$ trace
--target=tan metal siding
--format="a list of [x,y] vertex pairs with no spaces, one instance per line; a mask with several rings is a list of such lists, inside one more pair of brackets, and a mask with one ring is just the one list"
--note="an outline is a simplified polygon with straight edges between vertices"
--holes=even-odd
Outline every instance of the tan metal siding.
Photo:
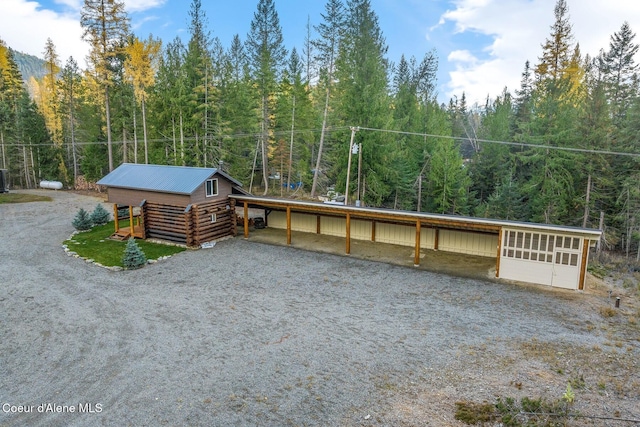
[[498,235],[477,233],[465,231],[449,230],[440,230],[439,235],[439,250],[489,257],[495,257],[498,240]]
[[384,223],[376,223],[376,240],[377,242],[394,244],[406,246],[413,246],[415,242],[416,231],[415,226],[409,226]]
[[346,218],[331,217],[323,216],[321,219],[321,234],[331,235],[336,236],[342,237],[346,237]]
[[[291,226],[292,230],[297,231],[313,233],[317,232],[316,231],[316,215],[312,215],[299,213],[291,213]],[[286,230],[286,213],[283,212],[284,220],[284,227]]]

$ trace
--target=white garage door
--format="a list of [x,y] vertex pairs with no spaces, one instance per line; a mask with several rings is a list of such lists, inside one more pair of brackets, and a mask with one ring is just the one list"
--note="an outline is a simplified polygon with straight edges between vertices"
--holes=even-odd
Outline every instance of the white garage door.
[[500,277],[508,279],[572,289],[578,289],[580,267],[579,265],[582,246],[582,239],[577,237],[546,233],[504,229],[500,267]]

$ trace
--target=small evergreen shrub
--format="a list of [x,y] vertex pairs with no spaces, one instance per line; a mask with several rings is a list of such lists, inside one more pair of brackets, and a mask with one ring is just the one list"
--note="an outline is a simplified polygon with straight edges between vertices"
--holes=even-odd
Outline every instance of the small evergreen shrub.
[[137,244],[134,238],[132,236],[127,242],[123,256],[122,261],[124,268],[129,269],[136,269],[141,267],[145,265],[147,261],[146,256]]
[[94,225],[103,225],[109,222],[110,218],[110,214],[101,204],[97,204],[96,208],[94,210],[91,215],[91,220]]
[[93,224],[90,216],[85,210],[81,208],[77,213],[72,223],[75,229],[79,231],[84,231],[92,229]]

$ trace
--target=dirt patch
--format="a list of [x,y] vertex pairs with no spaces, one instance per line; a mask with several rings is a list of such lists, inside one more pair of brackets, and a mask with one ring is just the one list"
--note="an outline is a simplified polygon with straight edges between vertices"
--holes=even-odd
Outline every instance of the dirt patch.
[[[211,249],[184,252],[165,261],[133,271],[112,272],[66,256],[60,244],[72,231],[71,221],[79,208],[92,209],[101,199],[64,192],[49,192],[55,201],[0,206],[0,284],[0,403],[10,410],[0,412],[0,426],[175,425],[460,426],[454,418],[455,401],[494,402],[498,396],[560,398],[569,382],[575,389],[575,409],[582,414],[613,418],[640,419],[638,296],[617,282],[594,281],[594,293],[580,293],[434,273],[423,269],[236,239],[220,242]],[[634,424],[580,419],[572,425],[630,425]],[[36,410],[41,403],[58,405],[62,412]],[[19,406],[35,408],[34,412],[11,412]],[[614,308],[615,295],[622,295],[622,307]]]

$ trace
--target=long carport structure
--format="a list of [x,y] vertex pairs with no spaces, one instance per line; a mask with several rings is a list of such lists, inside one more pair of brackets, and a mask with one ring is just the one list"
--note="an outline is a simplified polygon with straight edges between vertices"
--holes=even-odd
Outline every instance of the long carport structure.
[[249,209],[263,209],[265,222],[269,227],[286,229],[286,244],[291,245],[292,230],[321,234],[337,235],[345,237],[345,254],[351,254],[351,239],[377,241],[415,247],[414,266],[420,266],[420,249],[441,250],[496,258],[496,277],[500,278],[573,289],[584,289],[585,278],[589,249],[600,239],[601,231],[583,228],[426,213],[366,207],[348,206],[315,202],[243,195],[229,195],[239,204],[243,204],[244,237],[249,238]]

